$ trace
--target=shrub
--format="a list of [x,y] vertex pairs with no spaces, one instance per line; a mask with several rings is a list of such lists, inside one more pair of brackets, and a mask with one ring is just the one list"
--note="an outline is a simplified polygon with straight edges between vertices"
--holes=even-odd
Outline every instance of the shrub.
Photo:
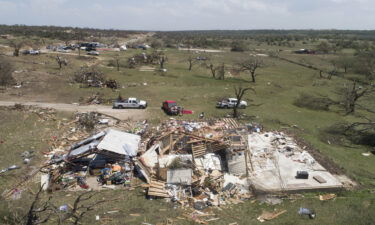
[[236,41],[232,43],[231,46],[231,51],[236,52],[243,52],[247,50],[247,49],[246,45],[242,42],[240,42]]
[[330,106],[336,103],[328,97],[317,97],[309,94],[303,93],[305,94],[302,94],[295,100],[293,104],[299,107],[306,108],[314,110],[321,110],[328,111]]

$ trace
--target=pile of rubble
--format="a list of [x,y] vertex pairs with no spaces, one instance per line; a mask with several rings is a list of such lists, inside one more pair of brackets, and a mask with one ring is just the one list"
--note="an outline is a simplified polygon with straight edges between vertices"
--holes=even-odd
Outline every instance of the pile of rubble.
[[137,160],[137,164],[140,165],[149,185],[143,185],[148,189],[147,193],[150,198],[170,198],[172,201],[177,202],[183,206],[191,206],[197,209],[201,210],[209,206],[220,206],[235,203],[239,203],[251,197],[250,184],[246,179],[247,169],[246,158],[247,146],[244,136],[249,130],[245,127],[239,127],[237,123],[231,119],[224,120],[199,122],[191,122],[172,120],[163,124],[159,135],[153,137],[147,144],[147,149]]
[[[318,188],[339,187],[338,183],[303,149],[298,147],[293,140],[282,133],[274,132],[262,132],[262,127],[257,124],[250,124],[240,125],[234,119],[226,118],[220,120],[192,121],[186,121],[171,119],[154,127],[150,127],[147,121],[135,122],[120,121],[100,115],[78,114],[74,123],[64,123],[73,127],[65,134],[56,140],[51,151],[44,154],[48,159],[41,169],[43,173],[41,181],[44,188],[53,191],[62,189],[71,190],[93,189],[94,190],[143,187],[148,199],[162,198],[186,208],[201,210],[211,206],[219,207],[231,204],[237,204],[251,198],[254,189],[261,189],[265,187],[271,191],[304,189],[308,184]],[[92,119],[94,135],[89,135],[86,129],[81,126],[79,121],[86,117]],[[311,171],[312,177],[297,177],[300,171]],[[286,160],[286,165],[280,165],[283,161],[279,160]],[[143,185],[139,184],[140,179],[144,181]],[[296,168],[291,167],[296,163]]]
[[[247,179],[247,169],[246,156],[247,143],[244,135],[251,131],[251,126],[245,126],[241,127],[232,119],[199,122],[170,120],[154,128],[149,127],[146,121],[130,124],[126,125],[117,123],[101,127],[101,131],[87,138],[83,138],[86,132],[72,129],[69,134],[60,139],[60,144],[56,143],[53,150],[45,154],[48,159],[42,170],[45,174],[41,177],[44,188],[52,191],[63,189],[75,190],[84,189],[94,189],[131,187],[135,176],[144,180],[146,184],[142,185],[146,190],[148,198],[166,198],[179,203],[182,207],[191,206],[200,210],[210,206],[219,206],[239,203],[251,197],[250,184]],[[76,116],[78,121],[84,115],[80,114]],[[80,141],[69,145],[73,140]],[[95,129],[103,125],[98,124]]]

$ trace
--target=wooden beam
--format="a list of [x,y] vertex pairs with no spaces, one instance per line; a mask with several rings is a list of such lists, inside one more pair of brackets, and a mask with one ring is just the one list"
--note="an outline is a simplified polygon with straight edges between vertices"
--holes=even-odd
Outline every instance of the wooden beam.
[[162,155],[168,151],[168,150],[173,149],[174,145],[182,138],[186,135],[184,134],[180,135],[179,138],[178,136],[176,140],[172,141],[169,145],[165,147],[160,151],[160,155]]

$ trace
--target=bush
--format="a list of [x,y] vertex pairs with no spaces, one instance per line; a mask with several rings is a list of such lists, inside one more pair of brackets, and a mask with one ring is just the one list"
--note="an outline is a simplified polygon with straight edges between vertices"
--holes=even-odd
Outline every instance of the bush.
[[232,43],[231,46],[231,51],[236,52],[243,52],[247,50],[247,49],[246,45],[242,42],[240,42],[236,41]]
[[7,86],[15,83],[15,79],[14,79],[12,74],[13,72],[13,67],[12,65],[6,58],[2,57],[0,59],[0,86]]
[[304,94],[306,93],[302,94],[295,100],[293,104],[299,107],[306,108],[314,110],[321,110],[328,111],[330,106],[336,103],[328,97],[318,97],[308,94]]

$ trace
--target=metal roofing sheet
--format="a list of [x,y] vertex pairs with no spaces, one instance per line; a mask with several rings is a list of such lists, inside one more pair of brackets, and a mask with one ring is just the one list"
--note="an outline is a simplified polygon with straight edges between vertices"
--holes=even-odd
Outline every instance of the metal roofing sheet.
[[141,137],[138,135],[128,133],[112,129],[111,128],[103,139],[99,144],[98,147],[99,150],[104,150],[112,152],[123,155],[134,156],[137,154]]

